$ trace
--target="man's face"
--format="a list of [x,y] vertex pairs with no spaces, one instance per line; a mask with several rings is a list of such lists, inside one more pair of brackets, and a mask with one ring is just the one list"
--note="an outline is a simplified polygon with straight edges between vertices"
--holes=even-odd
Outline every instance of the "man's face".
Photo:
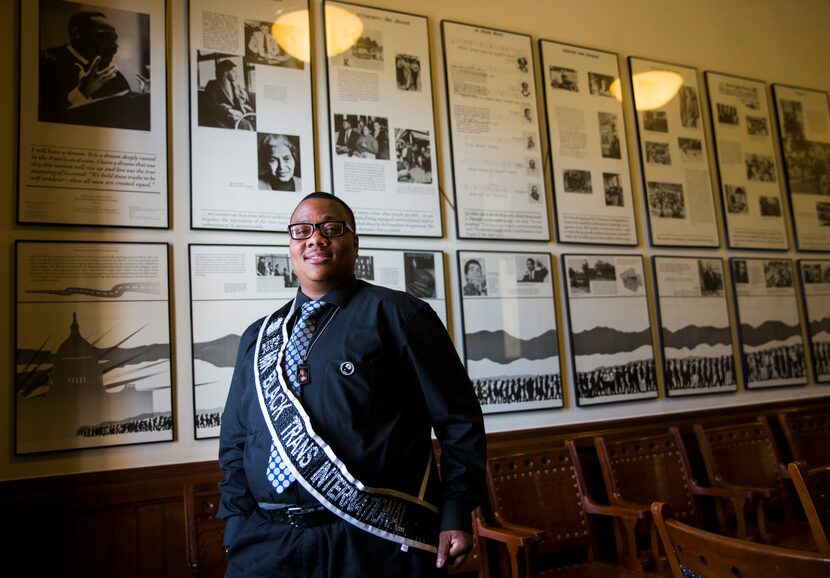
[[531,259],[527,259],[526,264],[527,269],[530,271],[534,270],[535,266],[534,261]]
[[114,27],[110,24],[106,18],[100,16],[96,16],[91,18],[88,24],[82,27],[73,29],[71,43],[76,50],[91,62],[97,56],[101,56],[101,65],[108,65],[119,48],[117,42],[118,37]]
[[288,182],[294,175],[295,162],[294,157],[289,148],[283,144],[270,147],[271,151],[268,162],[270,173],[282,182]]
[[[316,228],[313,235],[306,240],[290,240],[290,253],[293,266],[303,292],[312,299],[318,299],[353,276],[359,244],[357,235],[347,232],[342,236],[333,238],[324,238]],[[290,223],[319,223],[327,221],[341,220],[351,224],[346,210],[337,202],[326,199],[310,199],[301,203],[294,211]]]
[[480,283],[482,276],[481,269],[480,265],[474,262],[470,262],[468,266],[466,275],[468,282],[475,284]]
[[345,120],[343,121],[342,122],[342,129],[344,132],[348,131],[351,127],[350,122]]

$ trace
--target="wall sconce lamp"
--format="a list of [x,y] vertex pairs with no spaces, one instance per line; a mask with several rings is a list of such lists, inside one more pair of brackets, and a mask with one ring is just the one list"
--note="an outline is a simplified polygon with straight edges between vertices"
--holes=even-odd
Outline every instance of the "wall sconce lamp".
[[[272,35],[282,49],[293,57],[304,62],[310,62],[309,14],[308,10],[293,10],[280,15],[274,22],[271,29]],[[344,52],[353,46],[363,32],[363,24],[360,18],[350,11],[336,6],[326,5],[325,12],[327,57],[332,57]]]

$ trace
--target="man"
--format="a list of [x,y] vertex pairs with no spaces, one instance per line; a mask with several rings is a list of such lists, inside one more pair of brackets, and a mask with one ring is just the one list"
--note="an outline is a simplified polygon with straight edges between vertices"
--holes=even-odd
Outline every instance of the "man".
[[[433,576],[441,567],[459,565],[471,548],[470,513],[482,498],[485,443],[481,412],[471,385],[442,323],[427,304],[406,294],[374,286],[353,277],[359,244],[352,211],[338,198],[326,193],[311,193],[299,204],[290,218],[290,255],[301,286],[294,300],[247,329],[240,340],[239,353],[221,426],[219,461],[224,473],[218,517],[226,520],[225,543],[228,550],[228,577],[247,576],[313,577]],[[431,427],[442,446],[441,478],[439,482],[432,452]]]
[[246,90],[239,84],[235,63],[228,59],[221,59],[216,64],[216,78],[208,81],[205,87],[205,96],[208,116],[211,120],[211,126],[244,130],[254,130],[254,126],[247,115],[254,111]]
[[532,258],[526,258],[526,270],[519,282],[540,282],[544,281],[548,274],[548,270],[542,263],[542,262]]
[[271,26],[269,22],[261,22],[258,29],[254,30],[251,34],[248,44],[248,48],[255,58],[268,63],[275,63],[280,61],[281,51],[270,30]]
[[[68,27],[69,44],[47,49],[42,53],[40,61],[40,73],[39,120],[43,122],[55,122],[121,128],[142,128],[149,131],[149,107],[138,111],[135,107],[125,110],[123,105],[112,105],[113,99],[132,96],[130,85],[113,60],[118,50],[118,34],[103,12],[91,11],[78,11],[69,18]],[[149,94],[149,79],[136,74],[139,85]]]
[[336,153],[339,155],[344,155],[353,156],[359,136],[359,132],[352,129],[350,121],[344,118],[341,124],[341,129],[337,134],[335,146]]

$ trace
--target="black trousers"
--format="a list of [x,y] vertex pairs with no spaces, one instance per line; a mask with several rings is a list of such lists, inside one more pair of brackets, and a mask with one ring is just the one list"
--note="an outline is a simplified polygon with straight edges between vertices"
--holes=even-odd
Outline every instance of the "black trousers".
[[389,578],[427,578],[442,576],[446,573],[435,567],[436,555],[413,548],[404,553],[399,544],[372,535],[342,520],[308,528],[297,527],[267,519],[255,511],[245,523],[239,536],[228,552],[228,568],[224,578]]

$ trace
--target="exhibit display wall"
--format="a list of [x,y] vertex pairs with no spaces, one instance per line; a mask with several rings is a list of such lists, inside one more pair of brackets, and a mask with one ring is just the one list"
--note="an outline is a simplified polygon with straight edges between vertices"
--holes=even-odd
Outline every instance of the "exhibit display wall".
[[[826,360],[811,355],[810,343],[827,340],[827,291],[814,285],[830,281],[830,253],[820,228],[830,226],[830,203],[810,199],[830,192],[800,190],[796,233],[788,187],[797,181],[796,167],[784,165],[771,85],[776,84],[792,115],[805,108],[808,124],[821,125],[830,83],[830,5],[823,0],[591,0],[581,1],[367,0],[351,6],[368,22],[364,53],[325,59],[323,0],[310,0],[313,61],[238,57],[256,101],[257,134],[228,130],[226,139],[204,137],[210,122],[197,103],[228,48],[194,34],[193,22],[214,32],[228,22],[216,16],[225,3],[179,0],[148,2],[147,18],[128,18],[131,1],[100,2],[125,14],[123,22],[153,50],[129,80],[152,63],[152,92],[147,88],[147,114],[115,128],[148,133],[126,144],[154,151],[152,186],[161,188],[155,203],[130,202],[123,215],[78,195],[63,215],[27,180],[39,152],[29,116],[36,96],[25,86],[35,75],[38,28],[20,31],[37,2],[3,0],[0,4],[0,184],[3,190],[0,314],[0,365],[6,385],[0,403],[0,480],[213,460],[218,453],[217,424],[207,418],[220,415],[230,364],[212,357],[209,345],[245,327],[293,294],[284,221],[304,191],[325,190],[341,194],[370,224],[362,238],[358,276],[414,293],[437,309],[480,392],[488,433],[830,396]],[[144,360],[141,386],[114,366],[100,380],[130,407],[105,407],[93,394],[75,406],[54,396],[45,410],[36,401],[57,377],[37,368],[40,349],[53,350],[96,315],[132,324],[141,338],[118,351]],[[645,115],[634,110],[631,68],[675,67],[697,91],[675,107]],[[747,197],[742,175],[727,177],[730,114],[752,116],[753,153],[745,166],[748,180],[764,183],[758,197],[765,238],[739,228]],[[293,192],[257,188],[255,150],[280,143],[294,152]],[[106,259],[142,273],[143,286],[121,287],[125,275],[109,268],[83,304],[73,305],[72,270]],[[150,415],[151,428],[131,438],[83,429],[105,415]],[[210,278],[220,263],[267,263],[272,279],[221,278]],[[559,139],[579,108],[596,124],[596,143]],[[373,125],[377,139],[364,139],[360,155],[337,142],[346,123]],[[474,67],[516,91],[496,94],[486,107],[473,85]],[[90,127],[66,127],[50,142],[114,149],[124,143],[85,142]],[[684,164],[688,206],[676,208],[684,190],[664,175],[667,155]],[[534,375],[535,399],[504,397],[505,383]],[[515,133],[474,140],[489,116],[507,119]],[[705,367],[718,386],[707,388],[681,374],[684,361]],[[582,66],[590,67],[582,91],[606,100],[587,101],[555,91],[573,90]],[[718,339],[670,337],[708,320]],[[269,12],[262,9],[244,22],[246,47]],[[248,198],[230,170],[245,168],[254,184]],[[593,227],[620,219],[592,238],[579,223],[601,213]],[[594,148],[606,163],[566,161]],[[660,307],[690,307],[687,317],[661,314]],[[491,157],[514,172],[486,174]],[[376,71],[407,69],[384,85]],[[473,284],[467,270],[474,260],[482,280]],[[142,295],[117,306],[122,289]],[[426,152],[426,161],[406,158],[409,149]],[[470,46],[502,56],[470,56]],[[621,81],[615,90],[602,83],[618,73]],[[599,210],[583,194],[599,191]],[[496,157],[475,154],[482,147],[492,148]],[[508,174],[523,176],[517,191]],[[596,396],[605,379],[616,384]],[[615,314],[591,319],[604,307]],[[808,99],[792,87],[812,90]],[[88,220],[96,210],[107,218]]]

